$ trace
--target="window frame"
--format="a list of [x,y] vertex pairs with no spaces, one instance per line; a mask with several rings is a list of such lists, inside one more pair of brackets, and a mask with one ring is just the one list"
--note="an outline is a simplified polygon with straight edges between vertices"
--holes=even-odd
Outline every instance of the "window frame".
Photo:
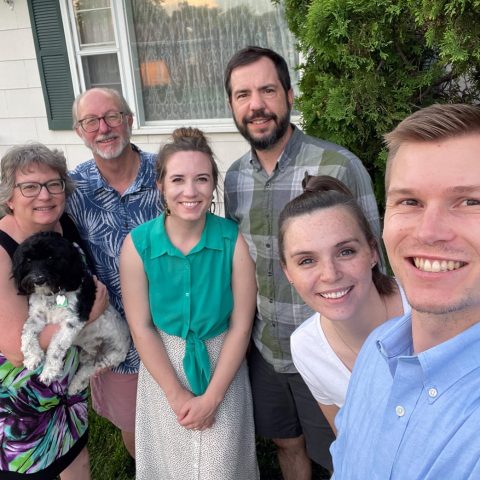
[[[119,66],[120,78],[123,94],[135,114],[133,118],[133,133],[141,135],[156,134],[169,134],[176,128],[187,125],[199,128],[207,133],[239,133],[232,118],[190,119],[176,120],[146,121],[141,97],[140,76],[138,63],[135,50],[131,48],[130,39],[134,37],[134,28],[130,21],[133,17],[131,1],[125,0],[109,0],[111,9],[115,43],[115,47],[89,47],[83,50],[80,48],[75,17],[71,0],[59,0],[62,19],[65,31],[68,58],[72,75],[72,81],[75,96],[86,90],[82,64],[82,57],[94,54],[111,53],[116,53]],[[298,125],[301,119],[299,115],[292,115],[291,121]],[[225,101],[228,102],[227,96],[225,92]]]

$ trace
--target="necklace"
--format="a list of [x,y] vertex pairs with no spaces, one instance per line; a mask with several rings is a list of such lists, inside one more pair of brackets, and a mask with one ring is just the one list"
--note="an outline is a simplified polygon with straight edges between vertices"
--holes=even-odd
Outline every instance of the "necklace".
[[[330,322],[331,326],[332,326],[335,333],[340,340],[354,356],[356,360],[356,356],[357,357],[360,350],[360,349],[356,350],[347,342],[346,341],[340,333],[340,332],[335,325],[334,322]],[[388,309],[384,296],[380,295],[379,295],[382,302],[384,317],[382,323],[388,319]],[[379,325],[375,325],[374,329],[375,328]]]
[[335,333],[340,340],[348,349],[353,354],[355,358],[358,356],[359,351],[354,350],[344,339],[333,323],[332,322],[332,326],[335,332]]

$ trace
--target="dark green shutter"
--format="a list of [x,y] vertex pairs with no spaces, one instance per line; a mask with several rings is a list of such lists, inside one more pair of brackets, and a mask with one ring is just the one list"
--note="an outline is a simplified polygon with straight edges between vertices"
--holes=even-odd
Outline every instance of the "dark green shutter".
[[49,129],[54,130],[70,130],[72,126],[71,108],[74,99],[74,95],[62,21],[60,9],[58,0],[29,0],[28,3],[37,59],[47,113]]

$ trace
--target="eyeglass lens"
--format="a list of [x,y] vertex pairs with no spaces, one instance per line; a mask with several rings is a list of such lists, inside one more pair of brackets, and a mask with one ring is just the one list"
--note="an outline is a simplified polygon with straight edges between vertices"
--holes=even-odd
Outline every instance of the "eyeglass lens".
[[61,179],[55,179],[44,183],[34,182],[23,182],[16,185],[20,190],[22,194],[26,197],[34,197],[40,194],[41,188],[45,187],[50,194],[59,194],[65,191],[65,182]]
[[109,127],[115,127],[119,126],[122,122],[123,118],[123,112],[115,112],[107,114],[101,117],[93,117],[84,119],[79,122],[83,129],[87,132],[93,132],[98,130],[100,125],[100,121],[102,118]]

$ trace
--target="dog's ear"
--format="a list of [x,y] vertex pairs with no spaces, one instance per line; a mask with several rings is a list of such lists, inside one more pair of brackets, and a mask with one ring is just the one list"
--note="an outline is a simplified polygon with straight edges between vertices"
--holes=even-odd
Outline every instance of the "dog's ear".
[[96,292],[96,287],[93,278],[89,273],[85,272],[79,291],[77,295],[77,313],[81,321],[87,321],[93,306],[95,300]]
[[17,262],[17,264],[12,265],[12,271],[10,276],[11,277],[9,278],[14,280],[15,287],[17,288],[17,294],[20,295],[26,295],[27,293],[18,280],[19,276],[19,271],[20,267]]
[[21,246],[17,247],[12,258],[12,266],[11,279],[13,279],[19,295],[28,295],[29,293],[22,285],[21,279],[23,278],[24,274],[25,266],[24,264],[27,260],[24,250]]

